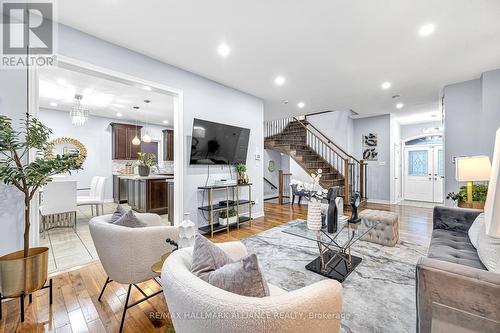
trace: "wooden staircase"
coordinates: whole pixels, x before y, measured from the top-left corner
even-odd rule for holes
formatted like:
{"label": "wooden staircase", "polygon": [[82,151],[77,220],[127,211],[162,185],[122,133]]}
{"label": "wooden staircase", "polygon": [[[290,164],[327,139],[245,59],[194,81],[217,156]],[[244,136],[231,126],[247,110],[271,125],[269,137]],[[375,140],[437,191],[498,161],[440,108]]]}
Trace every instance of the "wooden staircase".
{"label": "wooden staircase", "polygon": [[363,202],[366,202],[366,163],[357,160],[343,150],[316,128],[306,120],[300,119],[294,117],[285,119],[268,122],[265,125],[265,134],[264,147],[288,155],[309,174],[314,173],[320,168],[323,175],[320,180],[320,186],[327,189],[333,186],[341,186],[345,204],[349,202],[351,193],[354,191],[360,192]]}
{"label": "wooden staircase", "polygon": [[333,186],[344,186],[344,176],[333,166],[329,163],[319,154],[307,145],[306,138],[307,134],[307,130],[299,121],[294,121],[289,123],[282,133],[266,138],[264,144],[265,149],[271,149],[290,156],[309,174],[316,173],[318,169],[322,169],[322,176],[320,182],[321,187],[328,189]]}

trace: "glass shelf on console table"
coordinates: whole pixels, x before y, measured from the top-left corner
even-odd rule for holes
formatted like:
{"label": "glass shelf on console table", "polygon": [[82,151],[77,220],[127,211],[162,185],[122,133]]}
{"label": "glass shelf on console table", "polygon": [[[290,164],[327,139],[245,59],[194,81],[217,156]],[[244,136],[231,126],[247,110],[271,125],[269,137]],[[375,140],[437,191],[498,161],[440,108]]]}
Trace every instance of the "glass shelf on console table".
{"label": "glass shelf on console table", "polygon": [[[199,207],[197,208],[204,214],[208,211],[208,225],[204,226],[198,228],[201,233],[208,234],[212,237],[215,232],[226,230],[228,233],[231,226],[235,226],[239,229],[241,223],[248,222],[251,227],[252,213],[252,207],[255,203],[251,197],[251,191],[252,183],[246,184],[220,185],[198,187],[199,190],[208,191],[208,205]],[[236,222],[228,223],[225,225],[220,224],[219,222],[215,223],[214,218],[214,212],[218,212],[226,210],[228,217],[230,208],[236,209]],[[222,200],[214,204],[214,191],[225,191],[225,200]],[[248,199],[240,199],[240,188],[248,187]],[[248,206],[248,216],[240,216],[240,208],[244,206]]]}

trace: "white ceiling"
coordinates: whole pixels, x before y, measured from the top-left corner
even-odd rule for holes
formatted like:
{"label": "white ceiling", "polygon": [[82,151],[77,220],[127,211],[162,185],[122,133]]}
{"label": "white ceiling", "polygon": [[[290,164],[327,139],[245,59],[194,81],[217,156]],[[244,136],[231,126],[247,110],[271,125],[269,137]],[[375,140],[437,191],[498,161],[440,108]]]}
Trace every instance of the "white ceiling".
{"label": "white ceiling", "polygon": [[[58,2],[58,18],[60,22],[101,38],[262,98],[265,102],[266,118],[270,119],[325,110],[343,110],[352,109],[361,114],[389,113],[395,110],[392,95],[399,94],[406,107],[438,102],[440,92],[444,85],[476,78],[484,71],[500,68],[500,0],[387,0],[383,1],[341,0],[306,1],[302,0],[239,1],[229,0],[196,1],[192,0],[174,1],[157,0],[140,2],[131,0],[65,0]],[[436,24],[435,34],[424,38],[418,35],[418,28],[427,22]],[[229,56],[224,58],[217,54],[217,47],[223,41],[232,49]],[[286,83],[279,88],[273,83],[277,74],[286,77]],[[379,87],[383,81],[390,81],[393,87],[384,91]],[[296,105],[300,100],[306,103],[305,109],[298,109]],[[286,106],[280,100],[289,100]]]}
{"label": "white ceiling", "polygon": [[[69,112],[74,104],[74,94],[83,94],[82,105],[89,109],[89,115],[118,119],[145,122],[154,124],[165,125],[163,121],[167,120],[168,124],[173,124],[173,97],[169,95],[147,90],[143,88],[79,72],[57,67],[39,69],[39,83],[40,107],[53,109],[70,113]],[[139,106],[139,110],[132,109],[135,106]],[[148,100],[151,102],[147,104],[143,100]],[[57,106],[51,105],[56,102]],[[117,116],[119,112],[121,117]]]}

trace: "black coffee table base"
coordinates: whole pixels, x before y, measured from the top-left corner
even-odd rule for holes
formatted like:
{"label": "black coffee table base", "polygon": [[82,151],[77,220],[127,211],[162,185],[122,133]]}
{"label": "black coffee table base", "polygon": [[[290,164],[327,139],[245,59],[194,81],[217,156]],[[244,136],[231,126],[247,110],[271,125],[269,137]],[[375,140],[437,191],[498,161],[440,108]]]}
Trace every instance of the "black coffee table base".
{"label": "black coffee table base", "polygon": [[[361,263],[362,259],[356,256],[351,256],[351,266],[349,269],[347,260],[346,260],[341,257],[339,257],[327,265],[325,272],[321,268],[321,259],[322,258],[318,257],[314,260],[305,266],[306,269],[314,272],[321,275],[338,281],[343,282],[356,267]],[[337,251],[329,250],[323,254],[325,262],[328,262]]]}

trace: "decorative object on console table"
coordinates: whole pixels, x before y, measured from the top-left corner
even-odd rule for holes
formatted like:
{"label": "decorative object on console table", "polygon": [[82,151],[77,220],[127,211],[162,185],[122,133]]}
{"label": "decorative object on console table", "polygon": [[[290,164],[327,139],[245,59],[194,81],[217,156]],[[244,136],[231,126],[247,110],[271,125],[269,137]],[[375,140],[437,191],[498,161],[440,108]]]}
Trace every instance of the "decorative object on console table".
{"label": "decorative object on console table", "polygon": [[247,173],[246,174],[247,169],[246,165],[243,163],[237,163],[235,167],[238,174],[238,184],[247,184],[249,181]]}
{"label": "decorative object on console table", "polygon": [[[75,155],[57,155],[52,158],[46,158],[38,157],[31,161],[27,161],[23,156],[27,156],[32,149],[39,153],[47,150],[49,137],[52,131],[37,119],[27,115],[22,129],[15,130],[12,124],[12,120],[6,116],[0,114],[0,151],[9,157],[0,163],[0,178],[5,184],[14,186],[24,194],[24,249],[0,257],[0,299],[6,297],[21,297],[21,321],[24,321],[24,296],[29,295],[31,301],[32,292],[45,288],[50,288],[50,297],[52,293],[52,284],[51,280],[48,287],[44,287],[48,276],[48,247],[42,247],[30,248],[29,244],[30,236],[30,224],[31,202],[40,187],[50,182],[55,175],[81,169],[81,162]],[[52,296],[49,301],[52,303]]]}
{"label": "decorative object on console table", "polygon": [[312,173],[311,176],[312,182],[308,183],[293,179],[290,186],[295,187],[297,191],[302,192],[308,201],[308,208],[307,225],[310,230],[314,230],[318,231],[322,229],[321,206],[321,200],[325,199],[328,191],[326,190],[316,190],[319,184],[320,179],[322,175],[322,169],[318,169],[316,173]]}
{"label": "decorative object on console table", "polygon": [[230,224],[235,223],[237,220],[237,213],[235,209],[233,208],[232,208],[228,210],[222,210],[219,214],[219,224],[224,226]]}

